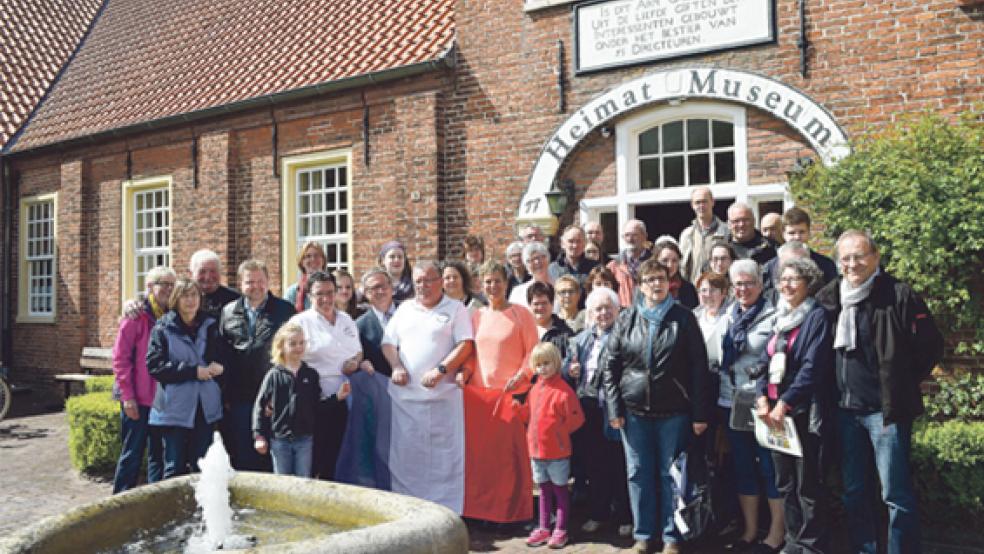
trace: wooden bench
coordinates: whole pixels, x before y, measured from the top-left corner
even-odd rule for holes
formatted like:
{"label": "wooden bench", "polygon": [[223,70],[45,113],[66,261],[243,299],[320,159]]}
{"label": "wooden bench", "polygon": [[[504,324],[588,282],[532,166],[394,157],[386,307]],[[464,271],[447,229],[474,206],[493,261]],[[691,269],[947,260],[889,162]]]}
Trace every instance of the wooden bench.
{"label": "wooden bench", "polygon": [[54,377],[57,382],[63,383],[64,387],[64,395],[66,399],[71,395],[73,383],[84,383],[93,377],[100,374],[108,374],[112,372],[112,348],[85,347],[80,358],[80,372],[74,373],[56,374]]}

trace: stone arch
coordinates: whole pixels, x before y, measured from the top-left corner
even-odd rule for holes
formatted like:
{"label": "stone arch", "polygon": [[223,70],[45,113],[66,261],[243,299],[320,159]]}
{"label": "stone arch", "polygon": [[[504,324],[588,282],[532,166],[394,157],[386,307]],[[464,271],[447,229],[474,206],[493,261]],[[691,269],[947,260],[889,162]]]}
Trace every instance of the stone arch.
{"label": "stone arch", "polygon": [[551,135],[544,145],[533,167],[526,192],[517,210],[517,225],[535,223],[546,229],[556,229],[557,219],[550,213],[544,193],[550,190],[563,164],[587,135],[597,128],[640,108],[655,104],[693,99],[707,99],[744,104],[764,111],[784,121],[807,141],[825,165],[832,165],[850,152],[846,134],[824,107],[797,89],[774,79],[746,71],[711,67],[682,67],[652,73],[621,84],[597,96],[569,116]]}

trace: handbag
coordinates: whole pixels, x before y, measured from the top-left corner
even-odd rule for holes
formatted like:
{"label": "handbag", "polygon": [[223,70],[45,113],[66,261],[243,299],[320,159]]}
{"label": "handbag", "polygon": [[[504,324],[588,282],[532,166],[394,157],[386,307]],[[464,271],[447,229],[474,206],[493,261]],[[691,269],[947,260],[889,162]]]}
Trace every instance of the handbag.
{"label": "handbag", "polygon": [[736,431],[754,431],[754,420],[753,411],[755,407],[757,392],[754,390],[744,390],[736,388],[732,400],[732,404],[731,413],[729,421],[729,427]]}
{"label": "handbag", "polygon": [[693,451],[684,451],[674,460],[670,473],[673,484],[673,522],[684,540],[694,540],[705,534],[710,528],[713,521],[713,511],[711,480],[711,474],[704,460]]}

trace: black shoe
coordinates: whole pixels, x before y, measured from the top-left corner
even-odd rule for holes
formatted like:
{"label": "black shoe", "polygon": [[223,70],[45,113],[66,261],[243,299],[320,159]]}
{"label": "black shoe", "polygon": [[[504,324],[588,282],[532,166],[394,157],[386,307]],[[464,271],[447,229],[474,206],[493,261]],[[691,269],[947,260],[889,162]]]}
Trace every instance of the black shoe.
{"label": "black shoe", "polygon": [[757,543],[753,545],[752,544],[750,549],[746,551],[752,554],[781,554],[783,549],[784,543],[774,548],[762,542]]}
{"label": "black shoe", "polygon": [[751,552],[759,543],[750,542],[742,539],[738,539],[738,540],[725,546],[725,551],[732,552]]}

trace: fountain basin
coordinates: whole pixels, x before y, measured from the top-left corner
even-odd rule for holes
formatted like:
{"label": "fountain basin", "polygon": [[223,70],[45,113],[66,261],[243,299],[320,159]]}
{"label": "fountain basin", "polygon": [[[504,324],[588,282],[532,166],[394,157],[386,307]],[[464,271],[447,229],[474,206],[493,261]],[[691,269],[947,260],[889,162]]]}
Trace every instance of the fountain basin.
{"label": "fountain basin", "polygon": [[[393,493],[343,484],[262,473],[238,472],[229,484],[232,504],[304,517],[346,530],[299,541],[257,545],[248,552],[306,553],[317,552],[348,553],[452,553],[468,551],[468,536],[466,526],[455,513],[437,504]],[[0,553],[44,552],[49,554],[91,552],[117,548],[133,540],[142,530],[158,528],[195,517],[194,476],[185,476],[142,487],[83,506],[60,515],[47,518],[0,541]]]}

